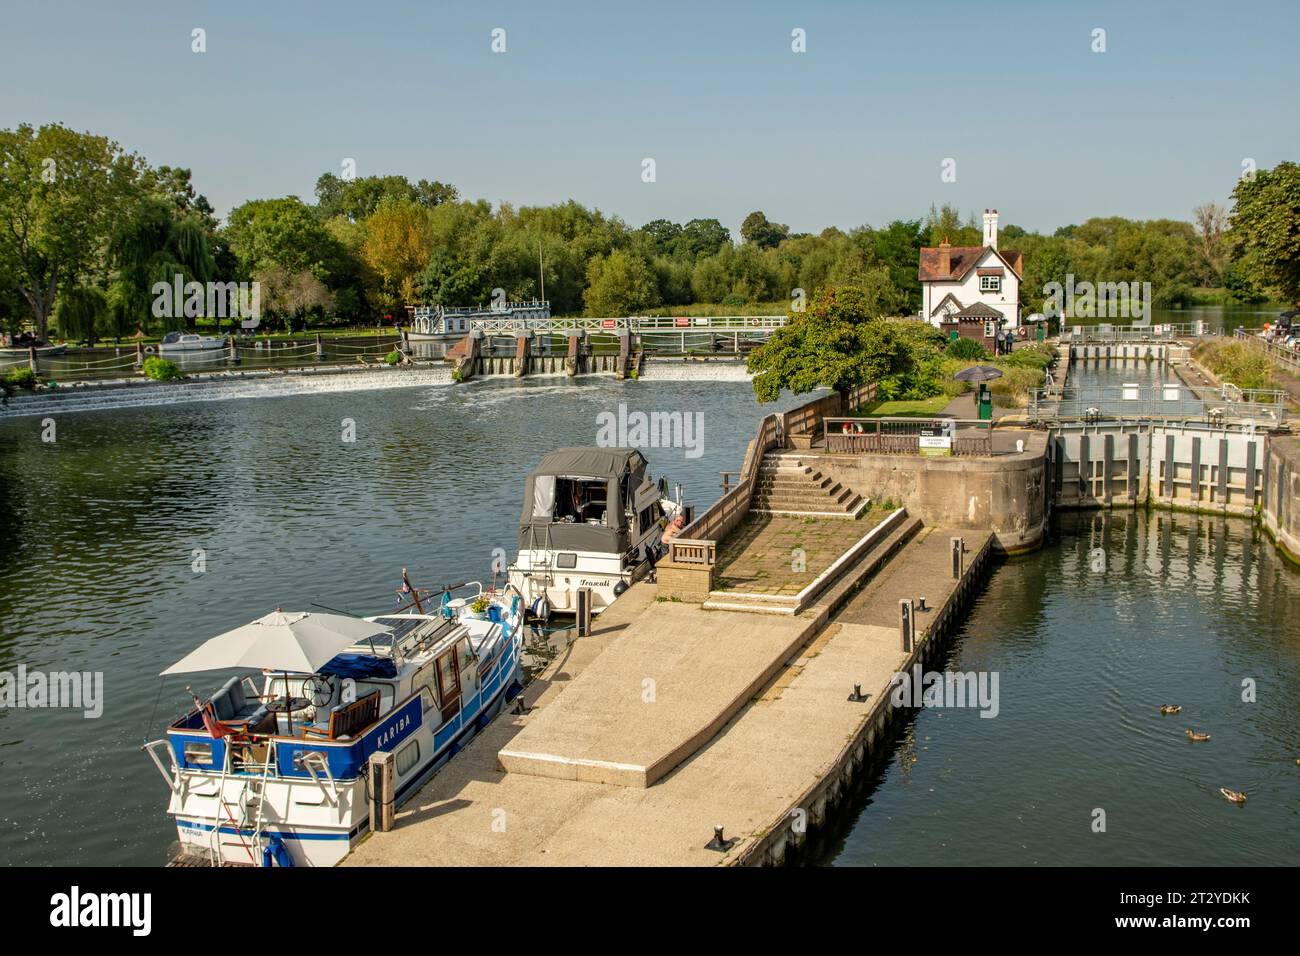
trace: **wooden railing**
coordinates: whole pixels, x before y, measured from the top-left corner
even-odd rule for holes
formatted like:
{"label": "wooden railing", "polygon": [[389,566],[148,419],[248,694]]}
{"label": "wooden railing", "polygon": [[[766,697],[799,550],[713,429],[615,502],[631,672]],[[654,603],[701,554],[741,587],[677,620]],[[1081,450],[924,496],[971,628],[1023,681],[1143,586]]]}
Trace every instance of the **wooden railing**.
{"label": "wooden railing", "polygon": [[765,417],[760,424],[756,438],[749,444],[737,484],[683,530],[669,545],[669,559],[672,563],[710,565],[716,562],[716,545],[747,515],[759,466],[764,455],[773,448],[779,446],[783,438],[783,416],[773,414]]}
{"label": "wooden railing", "polygon": [[953,418],[911,418],[883,417],[879,418],[828,418],[824,421],[826,432],[826,451],[835,453],[920,454],[921,432],[949,432],[952,440],[951,450],[953,455],[964,456],[992,455],[992,423],[984,420],[961,420]]}
{"label": "wooden railing", "polygon": [[768,415],[761,422],[755,439],[750,443],[736,484],[670,542],[668,558],[672,563],[710,565],[716,562],[716,544],[740,523],[748,513],[759,467],[765,454],[774,448],[783,447],[787,435],[820,432],[827,417],[853,410],[875,400],[876,388],[874,382],[851,389],[844,403],[837,391],[785,413]]}

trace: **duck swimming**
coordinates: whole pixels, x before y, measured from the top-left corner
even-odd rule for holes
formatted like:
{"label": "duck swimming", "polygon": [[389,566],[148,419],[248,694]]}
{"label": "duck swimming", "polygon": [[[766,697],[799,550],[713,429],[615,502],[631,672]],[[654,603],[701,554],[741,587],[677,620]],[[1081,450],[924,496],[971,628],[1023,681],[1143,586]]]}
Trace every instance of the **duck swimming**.
{"label": "duck swimming", "polygon": [[1181,705],[1167,705],[1169,704],[1160,706],[1160,711],[1161,715],[1170,715],[1179,713],[1182,709]]}
{"label": "duck swimming", "polygon": [[1208,741],[1210,738],[1210,734],[1204,733],[1196,732],[1189,728],[1185,730],[1189,740],[1196,742]]}
{"label": "duck swimming", "polygon": [[1243,792],[1236,791],[1226,788],[1221,788],[1220,792],[1227,800],[1236,804],[1244,804],[1247,799],[1247,795]]}

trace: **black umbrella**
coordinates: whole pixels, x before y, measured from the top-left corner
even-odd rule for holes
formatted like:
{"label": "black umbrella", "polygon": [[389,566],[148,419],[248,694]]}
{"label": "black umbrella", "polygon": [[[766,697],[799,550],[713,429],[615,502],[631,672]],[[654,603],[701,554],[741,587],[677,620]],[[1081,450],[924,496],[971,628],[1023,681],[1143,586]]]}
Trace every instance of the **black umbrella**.
{"label": "black umbrella", "polygon": [[976,365],[962,370],[954,375],[955,380],[967,382],[980,383],[1002,377],[1004,373],[996,367],[984,365]]}

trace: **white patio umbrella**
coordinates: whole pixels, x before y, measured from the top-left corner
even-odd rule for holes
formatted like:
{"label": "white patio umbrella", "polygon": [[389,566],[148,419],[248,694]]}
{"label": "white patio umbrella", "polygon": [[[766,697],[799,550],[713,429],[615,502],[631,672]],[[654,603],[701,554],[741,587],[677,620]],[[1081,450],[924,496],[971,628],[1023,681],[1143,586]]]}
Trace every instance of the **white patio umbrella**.
{"label": "white patio umbrella", "polygon": [[240,627],[211,638],[189,654],[163,671],[162,675],[234,668],[253,668],[310,674],[352,644],[391,631],[385,625],[336,614],[308,612],[286,612],[278,610]]}

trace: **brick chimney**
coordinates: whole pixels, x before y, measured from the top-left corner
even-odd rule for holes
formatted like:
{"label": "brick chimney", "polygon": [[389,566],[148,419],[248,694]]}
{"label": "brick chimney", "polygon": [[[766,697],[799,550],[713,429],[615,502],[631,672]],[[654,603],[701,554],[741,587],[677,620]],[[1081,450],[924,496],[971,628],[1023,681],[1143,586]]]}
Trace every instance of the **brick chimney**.
{"label": "brick chimney", "polygon": [[986,208],[983,217],[983,245],[997,250],[997,236],[998,214],[996,209],[991,210]]}
{"label": "brick chimney", "polygon": [[946,277],[951,274],[951,247],[946,235],[942,240],[938,247],[938,271],[940,275]]}

